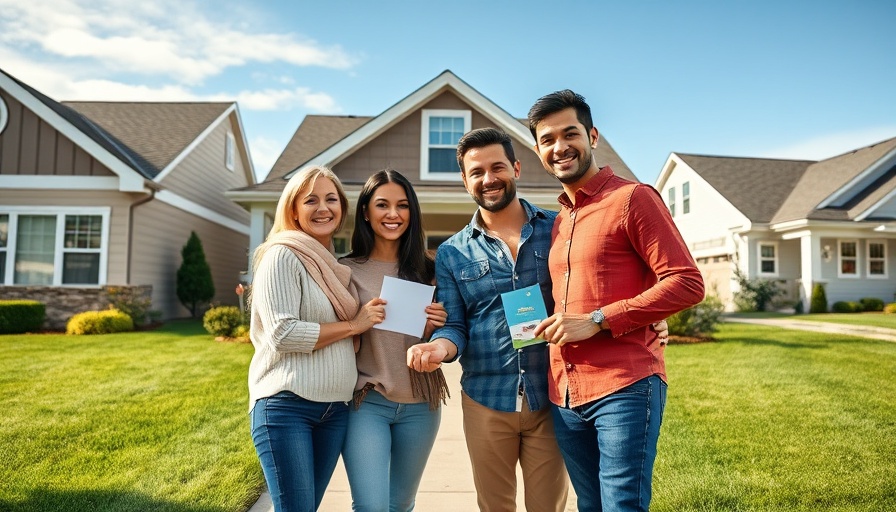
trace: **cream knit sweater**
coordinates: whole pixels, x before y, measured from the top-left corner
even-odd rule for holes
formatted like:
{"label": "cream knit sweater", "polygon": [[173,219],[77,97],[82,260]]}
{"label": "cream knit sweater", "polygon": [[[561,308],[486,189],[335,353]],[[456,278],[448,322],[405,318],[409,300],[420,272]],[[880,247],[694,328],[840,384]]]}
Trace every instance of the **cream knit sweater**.
{"label": "cream knit sweater", "polygon": [[340,321],[324,292],[308,274],[298,258],[286,246],[274,245],[266,252],[254,275],[252,284],[250,337],[255,350],[249,369],[249,403],[250,411],[258,399],[268,397],[286,389],[308,400],[323,402],[351,400],[357,377],[354,348],[350,337],[314,351],[320,330],[320,324]]}

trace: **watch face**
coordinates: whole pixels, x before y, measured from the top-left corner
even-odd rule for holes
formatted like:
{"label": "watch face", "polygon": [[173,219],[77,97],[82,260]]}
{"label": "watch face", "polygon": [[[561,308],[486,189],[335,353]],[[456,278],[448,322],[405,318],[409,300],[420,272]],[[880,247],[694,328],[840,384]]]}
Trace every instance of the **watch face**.
{"label": "watch face", "polygon": [[597,324],[601,324],[604,320],[604,318],[605,318],[603,314],[600,310],[595,310],[597,311],[592,312],[591,317],[592,321]]}

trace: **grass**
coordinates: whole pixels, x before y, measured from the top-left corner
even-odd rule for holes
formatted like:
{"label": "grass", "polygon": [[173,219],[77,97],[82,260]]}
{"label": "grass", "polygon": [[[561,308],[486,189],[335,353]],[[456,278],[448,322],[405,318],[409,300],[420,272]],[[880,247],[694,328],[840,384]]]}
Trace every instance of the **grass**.
{"label": "grass", "polygon": [[896,314],[887,314],[880,312],[842,313],[831,313],[809,314],[792,315],[792,314],[772,312],[752,312],[748,313],[732,313],[728,315],[734,317],[757,318],[786,319],[805,321],[812,321],[833,323],[851,325],[857,325],[887,328],[896,330]]}
{"label": "grass", "polygon": [[204,512],[245,510],[256,500],[263,481],[248,430],[246,376],[252,345],[216,343],[197,322],[176,322],[154,331],[94,336],[36,335],[0,335],[0,429],[0,510],[9,511],[159,511]]}
{"label": "grass", "polygon": [[671,380],[655,475],[653,511],[865,511],[896,510],[896,408],[892,399],[896,394],[896,344],[844,336],[786,330],[745,324],[723,324],[716,336],[719,342],[668,347],[667,370]]}
{"label": "grass", "polygon": [[[264,482],[248,432],[245,373],[253,350],[250,345],[213,342],[196,322],[170,324],[157,331],[99,336],[0,336],[0,483],[0,511],[110,511],[243,512],[254,502]],[[896,408],[896,343],[743,324],[722,324],[716,342],[669,346],[666,361],[671,381],[655,474],[652,510],[660,512],[699,511],[896,511]]]}

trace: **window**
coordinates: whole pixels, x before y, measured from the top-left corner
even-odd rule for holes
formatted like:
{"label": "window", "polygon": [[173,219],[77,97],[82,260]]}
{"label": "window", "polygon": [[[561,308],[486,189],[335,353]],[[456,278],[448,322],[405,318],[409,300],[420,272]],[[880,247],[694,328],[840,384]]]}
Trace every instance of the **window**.
{"label": "window", "polygon": [[228,132],[225,139],[225,165],[228,170],[233,171],[235,167],[235,139],[232,133]]}
{"label": "window", "polygon": [[759,252],[759,270],[758,274],[762,276],[777,276],[777,243],[769,242],[761,242],[758,244]]}
{"label": "window", "polygon": [[676,212],[675,211],[675,205],[676,201],[675,192],[675,188],[673,187],[667,191],[669,209],[672,217],[675,217]]}
{"label": "window", "polygon": [[0,99],[0,134],[2,134],[8,123],[8,108],[5,103],[1,96]]}
{"label": "window", "polygon": [[858,277],[857,254],[857,249],[858,243],[854,240],[839,241],[839,264],[838,277]]}
{"label": "window", "polygon": [[58,208],[21,208],[11,207],[8,212],[0,213],[0,283],[20,285],[96,285],[105,283],[106,255],[110,208],[96,209],[77,209],[73,211],[57,212]]}
{"label": "window", "polygon": [[868,264],[868,278],[887,278],[888,276],[886,265],[886,242],[881,240],[869,240],[867,243]]}
{"label": "window", "polygon": [[684,182],[682,185],[682,214],[687,214],[690,212],[689,197],[689,182]]}
{"label": "window", "polygon": [[460,110],[422,110],[421,161],[421,179],[461,181],[460,170],[456,158],[457,142],[471,127],[471,112]]}

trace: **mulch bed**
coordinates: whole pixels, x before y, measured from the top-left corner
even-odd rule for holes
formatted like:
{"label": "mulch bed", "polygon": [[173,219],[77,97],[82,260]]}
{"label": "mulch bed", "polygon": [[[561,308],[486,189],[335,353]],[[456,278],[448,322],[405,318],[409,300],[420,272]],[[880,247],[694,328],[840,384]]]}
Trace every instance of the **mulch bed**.
{"label": "mulch bed", "polygon": [[687,336],[669,335],[669,344],[691,344],[698,343],[713,342],[718,341],[711,337]]}

